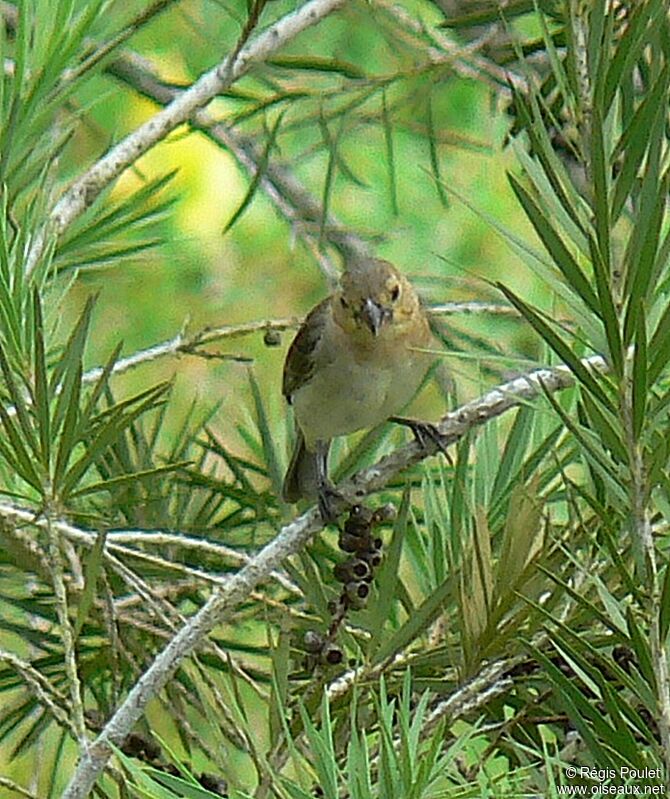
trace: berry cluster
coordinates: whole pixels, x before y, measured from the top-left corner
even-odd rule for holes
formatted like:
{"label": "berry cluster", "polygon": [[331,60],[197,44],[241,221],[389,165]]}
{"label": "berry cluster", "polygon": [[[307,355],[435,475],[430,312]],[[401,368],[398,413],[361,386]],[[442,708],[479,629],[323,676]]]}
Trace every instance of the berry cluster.
{"label": "berry cluster", "polygon": [[335,641],[337,633],[349,610],[355,610],[364,607],[369,596],[375,572],[382,562],[382,539],[374,535],[374,527],[395,518],[395,507],[390,504],[374,510],[358,504],[352,507],[338,539],[339,548],[350,555],[346,560],[335,565],[333,572],[336,580],[344,585],[337,600],[331,601],[329,608],[332,618],[326,635],[309,629],[304,635],[304,647],[307,653],[307,669],[313,669],[317,664],[336,665],[342,662],[344,654],[341,648]]}
{"label": "berry cluster", "polygon": [[[352,554],[347,560],[334,566],[334,576],[344,586],[337,604],[344,605],[345,611],[349,608],[357,609],[364,606],[368,597],[375,570],[382,562],[382,539],[373,535],[374,526],[387,519],[389,506],[373,511],[363,505],[354,505],[339,537],[338,543],[341,550]],[[333,615],[337,615],[336,607]]]}

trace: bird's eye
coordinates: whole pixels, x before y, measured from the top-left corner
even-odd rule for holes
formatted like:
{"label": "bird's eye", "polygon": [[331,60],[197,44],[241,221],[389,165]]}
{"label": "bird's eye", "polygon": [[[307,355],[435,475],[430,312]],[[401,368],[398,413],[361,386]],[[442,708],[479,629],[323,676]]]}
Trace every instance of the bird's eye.
{"label": "bird's eye", "polygon": [[391,289],[390,296],[392,302],[396,302],[398,299],[400,295],[400,288],[398,284]]}

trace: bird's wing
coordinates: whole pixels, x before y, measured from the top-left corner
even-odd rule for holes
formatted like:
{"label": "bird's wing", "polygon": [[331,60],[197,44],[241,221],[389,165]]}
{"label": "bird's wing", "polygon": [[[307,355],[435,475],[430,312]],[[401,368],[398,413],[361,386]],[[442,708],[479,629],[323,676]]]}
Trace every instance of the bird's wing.
{"label": "bird's wing", "polygon": [[282,392],[290,403],[293,394],[310,380],[313,374],[315,366],[315,354],[322,336],[325,325],[331,310],[331,297],[324,300],[309,313],[298,332],[288,351],[284,367]]}

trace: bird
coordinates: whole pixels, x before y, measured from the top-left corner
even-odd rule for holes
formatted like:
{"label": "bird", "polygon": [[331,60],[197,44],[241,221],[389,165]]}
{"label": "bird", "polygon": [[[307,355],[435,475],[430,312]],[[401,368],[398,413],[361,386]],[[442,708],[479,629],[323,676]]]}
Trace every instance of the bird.
{"label": "bird", "polygon": [[423,424],[394,416],[407,405],[417,391],[433,361],[430,349],[432,336],[427,317],[417,294],[408,279],[390,262],[376,258],[357,258],[346,265],[336,290],[312,309],[299,329],[288,351],[284,365],[282,392],[295,411],[296,441],[283,484],[282,499],[288,503],[317,498],[323,521],[334,521],[333,500],[339,495],[328,479],[328,454],[333,438],[376,426],[390,418],[410,426],[419,439]]}

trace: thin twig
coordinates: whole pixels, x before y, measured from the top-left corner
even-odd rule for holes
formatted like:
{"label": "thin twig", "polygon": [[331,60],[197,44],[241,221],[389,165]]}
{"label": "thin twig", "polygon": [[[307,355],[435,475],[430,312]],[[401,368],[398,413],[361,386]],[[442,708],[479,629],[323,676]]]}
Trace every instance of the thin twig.
{"label": "thin twig", "polygon": [[508,69],[501,68],[496,64],[477,54],[476,50],[480,48],[484,42],[478,41],[467,49],[451,40],[441,29],[431,28],[430,30],[403,7],[389,0],[374,0],[374,6],[379,9],[398,26],[399,30],[412,32],[423,44],[428,36],[432,40],[433,46],[427,45],[429,54],[435,63],[448,63],[456,73],[464,77],[485,82],[503,97],[511,97],[510,85],[523,92],[528,88],[526,80]]}
{"label": "thin twig", "polygon": [[521,655],[516,657],[497,661],[489,665],[484,666],[480,672],[442,701],[435,705],[422,726],[422,737],[428,736],[441,720],[445,718],[451,721],[469,714],[474,710],[481,708],[493,699],[509,690],[513,683],[512,677],[506,676],[512,667],[523,659]]}
{"label": "thin twig", "polygon": [[178,0],[155,0],[152,4],[142,10],[108,41],[101,44],[84,40],[84,44],[90,46],[90,53],[75,67],[64,71],[62,75],[62,82],[74,83],[82,75],[89,71],[97,64],[107,57],[149,22],[173,5]]}
{"label": "thin twig", "polygon": [[72,705],[72,721],[80,748],[80,754],[84,753],[88,744],[88,739],[86,731],[81,685],[77,666],[74,635],[68,609],[68,600],[64,580],[63,558],[60,537],[50,510],[48,508],[43,515],[47,534],[49,562],[54,590],[55,604],[61,632],[61,639],[63,644],[65,668],[69,686]]}
{"label": "thin twig", "polygon": [[[180,333],[169,339],[138,351],[117,361],[112,368],[112,374],[120,374],[142,365],[167,357],[172,357],[184,354],[189,355],[194,354],[198,348],[213,343],[269,331],[281,332],[298,328],[303,320],[300,316],[272,320],[262,320],[239,324],[206,328],[190,336]],[[514,308],[509,306],[492,303],[472,302],[450,302],[427,308],[428,314],[435,317],[442,316],[484,314],[520,317]],[[82,379],[84,383],[95,382],[103,373],[103,367],[95,367],[85,372]]]}
{"label": "thin twig", "polygon": [[[183,355],[196,356],[200,354],[199,348],[212,343],[270,331],[281,332],[298,328],[303,321],[303,317],[290,317],[276,320],[266,320],[216,327],[209,327],[189,336],[182,332],[169,339],[142,349],[116,361],[111,370],[111,374],[119,375],[138,367],[164,358]],[[431,317],[481,314],[520,317],[516,310],[508,306],[493,303],[473,302],[450,302],[426,308]],[[84,373],[81,380],[85,384],[94,383],[101,377],[104,371],[103,367],[95,366]],[[16,414],[16,408],[10,405],[4,409],[10,417]],[[242,357],[231,356],[232,360],[245,361]]]}
{"label": "thin twig", "polygon": [[[229,559],[236,563],[245,565],[254,558],[249,554],[208,539],[195,537],[179,532],[131,530],[127,529],[108,533],[104,551],[149,561],[165,569],[177,567],[172,562],[126,546],[126,544],[173,545],[200,552],[206,555]],[[47,521],[42,517],[38,517],[33,510],[0,499],[0,519],[6,523],[9,530],[18,535],[20,525],[31,524],[41,528],[46,528]],[[62,520],[52,522],[53,527],[59,535],[66,537],[75,542],[92,547],[97,539],[97,532],[78,527]],[[192,569],[178,565],[181,571],[197,581],[218,585],[225,585],[229,578],[210,574],[202,570]],[[269,575],[274,579],[287,591],[295,595],[303,595],[300,590],[283,572],[277,571]],[[21,545],[27,549],[31,544],[30,539],[25,534],[21,534]],[[44,565],[45,575],[47,564],[43,554],[38,555],[33,544],[31,553],[40,558]]]}
{"label": "thin twig", "polygon": [[[124,530],[116,532],[110,532],[106,538],[109,543],[150,545],[162,547],[167,546],[178,546],[185,549],[191,549],[204,555],[213,555],[231,560],[237,563],[247,563],[252,558],[248,554],[237,550],[220,543],[179,533],[171,533],[160,531],[152,531]],[[272,576],[285,590],[297,596],[302,596],[302,591],[285,575],[280,572],[275,572]]]}
{"label": "thin twig", "polygon": [[0,775],[0,786],[8,789],[27,799],[41,799],[37,796],[9,778]]}
{"label": "thin twig", "polygon": [[522,318],[518,311],[510,305],[477,301],[464,301],[462,302],[449,302],[427,307],[428,314],[432,317],[459,315],[480,315],[509,316],[521,319]]}
{"label": "thin twig", "polygon": [[[138,351],[117,361],[112,368],[112,374],[118,374],[123,373],[136,367],[162,358],[185,354],[191,354],[198,348],[212,343],[265,331],[281,331],[299,326],[300,319],[293,317],[283,319],[260,321],[231,326],[210,327],[190,336],[180,333],[167,340]],[[88,383],[95,382],[103,373],[103,367],[95,367],[83,374],[83,382]]]}

